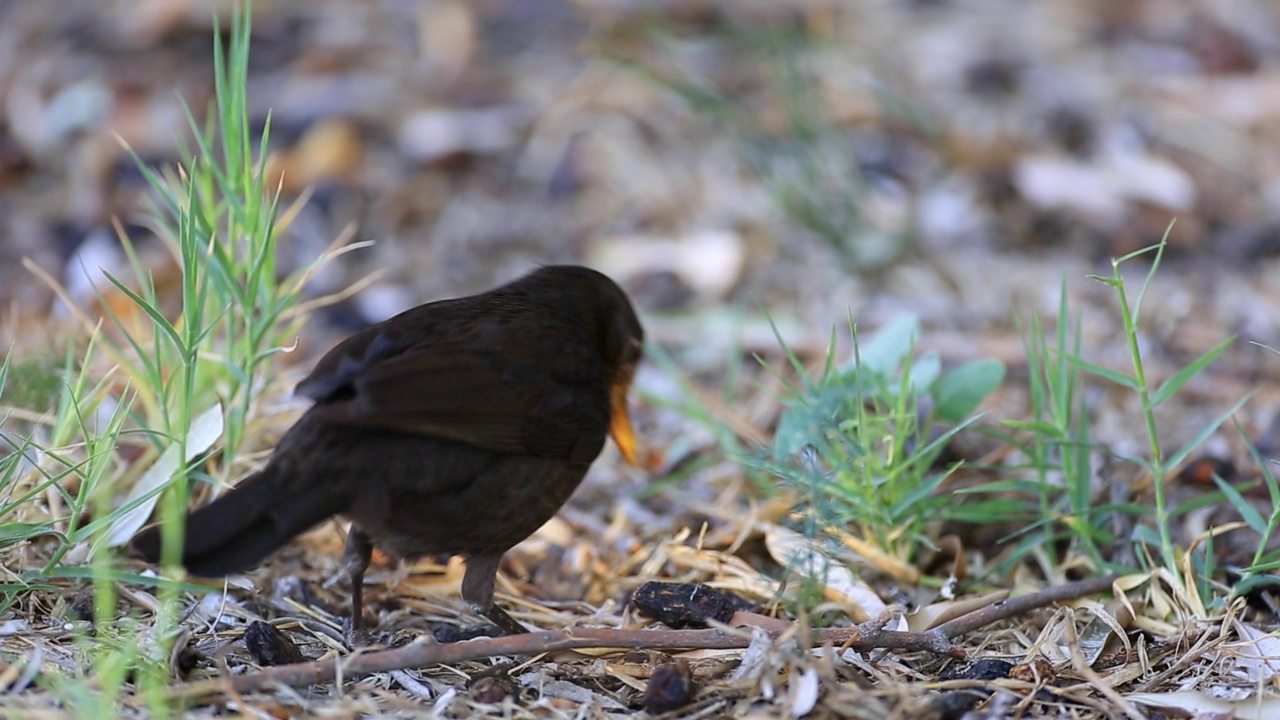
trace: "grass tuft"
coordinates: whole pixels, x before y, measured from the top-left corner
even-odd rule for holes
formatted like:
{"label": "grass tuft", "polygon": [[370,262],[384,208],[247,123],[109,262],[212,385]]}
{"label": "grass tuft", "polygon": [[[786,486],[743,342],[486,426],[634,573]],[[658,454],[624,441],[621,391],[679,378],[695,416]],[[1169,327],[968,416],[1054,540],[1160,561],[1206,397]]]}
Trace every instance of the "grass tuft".
{"label": "grass tuft", "polygon": [[882,561],[896,563],[904,574],[922,549],[933,547],[930,529],[936,522],[1006,513],[1003,499],[975,500],[966,507],[938,491],[957,466],[941,464],[942,452],[952,437],[975,421],[974,410],[1003,381],[1004,367],[994,360],[975,361],[944,372],[935,353],[916,357],[914,350],[920,327],[914,317],[904,316],[888,324],[862,343],[851,323],[855,351],[852,357],[839,362],[834,335],[820,372],[815,377],[778,338],[799,382],[788,384],[787,407],[780,420],[771,449],[747,462],[756,470],[771,475],[798,498],[795,512],[806,536],[831,535],[849,547],[866,548]]}
{"label": "grass tuft", "polygon": [[[89,717],[118,717],[125,685],[133,681],[151,712],[161,718],[176,713],[164,696],[172,674],[167,659],[177,636],[178,592],[191,587],[168,579],[144,578],[120,571],[110,548],[125,544],[158,508],[162,525],[164,565],[177,565],[192,479],[221,484],[243,473],[248,431],[259,398],[270,389],[272,362],[288,348],[312,304],[302,303],[303,282],[340,251],[328,253],[311,265],[285,275],[276,263],[277,246],[285,230],[279,189],[265,185],[270,119],[255,141],[251,128],[246,91],[252,11],[247,2],[232,12],[228,49],[224,51],[216,18],[213,34],[216,98],[202,125],[188,109],[193,143],[184,149],[185,162],[172,170],[156,170],[133,157],[152,191],[148,220],[180,273],[176,294],[163,289],[124,232],[118,235],[130,265],[131,278],[104,273],[106,282],[97,286],[101,322],[73,305],[58,283],[29,264],[69,305],[81,328],[58,365],[39,358],[15,362],[11,352],[0,369],[0,399],[10,408],[2,437],[11,451],[0,460],[0,547],[33,540],[50,549],[42,565],[19,574],[4,586],[4,609],[32,588],[65,592],[87,580],[92,589],[94,619],[76,641],[93,671],[83,676],[47,674],[40,682]],[[118,621],[118,583],[123,581],[158,586],[161,612],[152,626]]]}

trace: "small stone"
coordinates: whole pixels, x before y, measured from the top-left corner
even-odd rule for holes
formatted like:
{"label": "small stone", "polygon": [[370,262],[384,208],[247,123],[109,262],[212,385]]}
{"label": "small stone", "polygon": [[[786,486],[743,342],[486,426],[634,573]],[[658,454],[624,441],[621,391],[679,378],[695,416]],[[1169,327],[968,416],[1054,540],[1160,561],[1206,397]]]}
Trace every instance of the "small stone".
{"label": "small stone", "polygon": [[271,624],[261,621],[254,621],[246,629],[244,639],[246,647],[257,663],[262,666],[272,666],[292,664],[304,662],[305,658],[296,645],[281,631]]}
{"label": "small stone", "polygon": [[643,700],[643,706],[648,713],[656,715],[673,711],[688,705],[696,695],[697,687],[687,663],[678,661],[661,665],[655,668],[647,686]]}

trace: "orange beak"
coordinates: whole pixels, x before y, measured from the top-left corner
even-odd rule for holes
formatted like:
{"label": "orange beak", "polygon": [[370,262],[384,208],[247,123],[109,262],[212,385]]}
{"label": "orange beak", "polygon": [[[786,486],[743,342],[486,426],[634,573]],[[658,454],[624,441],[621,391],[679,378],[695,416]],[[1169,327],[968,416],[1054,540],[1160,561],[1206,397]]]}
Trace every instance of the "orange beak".
{"label": "orange beak", "polygon": [[613,385],[611,391],[611,419],[609,432],[625,461],[632,466],[638,466],[636,447],[636,441],[627,410],[627,397],[629,382],[621,382]]}

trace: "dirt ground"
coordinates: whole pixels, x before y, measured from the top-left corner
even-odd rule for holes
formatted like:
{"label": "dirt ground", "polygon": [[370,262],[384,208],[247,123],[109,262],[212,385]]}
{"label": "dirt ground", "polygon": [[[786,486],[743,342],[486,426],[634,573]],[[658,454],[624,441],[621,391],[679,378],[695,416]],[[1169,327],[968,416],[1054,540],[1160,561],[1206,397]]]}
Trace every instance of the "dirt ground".
{"label": "dirt ground", "polygon": [[[1241,435],[1274,456],[1280,343],[1280,3],[1207,0],[444,0],[427,1],[257,0],[248,91],[258,126],[271,111],[271,170],[288,198],[314,193],[281,245],[284,270],[309,262],[346,229],[370,245],[314,279],[309,296],[337,292],[372,271],[381,278],[359,295],[316,313],[281,372],[299,374],[339,337],[423,301],[482,290],[543,263],[580,262],[609,273],[633,296],[651,340],[680,370],[647,363],[638,377],[635,419],[646,444],[644,470],[627,469],[607,453],[562,515],[511,554],[501,588],[550,628],[633,617],[623,605],[649,579],[715,583],[767,607],[773,589],[750,563],[776,537],[741,518],[783,519],[728,460],[710,464],[677,483],[661,482],[717,444],[713,430],[664,404],[695,387],[713,399],[730,383],[740,392],[718,420],[742,435],[770,435],[782,406],[751,356],[784,362],[772,327],[804,361],[820,359],[835,327],[841,354],[850,352],[849,317],[868,334],[906,312],[920,321],[919,347],[948,365],[994,357],[1009,367],[1005,387],[984,404],[990,423],[1027,417],[1026,356],[1018,326],[1057,314],[1061,289],[1082,323],[1082,354],[1099,365],[1126,369],[1129,359],[1114,291],[1088,276],[1111,274],[1111,259],[1168,238],[1166,257],[1147,294],[1139,328],[1153,385],[1230,336],[1238,340],[1157,416],[1172,448],[1255,388],[1232,428],[1211,436],[1194,455],[1255,475]],[[115,223],[137,243],[162,288],[177,275],[140,211],[147,188],[120,140],[156,167],[175,164],[188,130],[181,102],[203,109],[212,95],[211,16],[230,6],[219,0],[6,0],[0,13],[0,344],[34,354],[56,340],[70,315],[23,259],[57,277],[84,308],[92,305],[100,268],[127,273]],[[247,695],[230,703],[237,711],[281,717],[492,713],[504,717],[585,717],[639,713],[653,658],[628,675],[628,657],[564,653],[463,662],[450,669],[379,673],[357,682]],[[807,665],[757,643],[746,649],[684,652],[703,692],[676,716],[951,717],[930,704],[946,662],[923,653],[815,652]],[[374,570],[367,590],[386,628],[458,617],[457,560],[446,567]],[[325,526],[228,595],[245,618],[246,587],[285,598],[291,576],[338,610],[344,596],[320,585],[336,568],[340,534]],[[1154,717],[1103,694],[1004,691],[977,716]],[[1087,397],[1095,434],[1114,456],[1142,455],[1147,443],[1132,396],[1099,383]],[[1047,610],[960,643],[974,656],[1006,657],[1060,618]],[[1168,678],[1127,692],[1205,692],[1248,685],[1267,698],[1278,666],[1266,661],[1257,674]],[[494,700],[474,691],[474,679],[504,662],[518,687]],[[53,597],[20,600],[9,614],[52,629]],[[0,701],[20,713],[63,712],[28,690]],[[885,603],[912,603],[913,591],[873,580]],[[209,654],[244,627],[239,620],[199,644]],[[0,640],[5,665],[28,650],[9,634]],[[1138,260],[1122,268],[1135,287],[1149,266]],[[4,564],[17,573],[27,555],[9,550]],[[1232,710],[1188,704],[1197,718]],[[317,658],[327,642],[313,637],[304,654]],[[235,647],[230,665],[244,672],[245,650]],[[1228,559],[1253,552],[1222,541]],[[1162,638],[1181,654],[1185,636]],[[225,699],[191,711],[213,714]],[[1070,657],[1050,654],[1069,675]]]}

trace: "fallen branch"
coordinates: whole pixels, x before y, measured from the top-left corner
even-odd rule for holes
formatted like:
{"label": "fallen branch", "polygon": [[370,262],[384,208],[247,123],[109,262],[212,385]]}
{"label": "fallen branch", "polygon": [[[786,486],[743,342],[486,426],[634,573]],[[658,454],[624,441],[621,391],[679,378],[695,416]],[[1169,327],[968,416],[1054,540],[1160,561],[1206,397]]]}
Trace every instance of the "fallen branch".
{"label": "fallen branch", "polygon": [[[300,686],[351,679],[381,672],[456,663],[496,656],[532,656],[557,651],[597,648],[678,650],[701,649],[740,649],[749,646],[752,633],[723,629],[675,630],[644,630],[578,627],[555,631],[546,631],[442,644],[418,642],[396,649],[356,653],[331,659],[266,668],[252,674],[191,683],[173,688],[173,698],[193,698],[221,692],[245,694],[273,684]],[[877,621],[850,628],[830,629],[814,633],[809,640],[815,646],[831,645],[863,651],[880,650],[922,651],[964,659],[965,652],[951,644],[953,638],[987,624],[1057,602],[1078,598],[1111,588],[1115,575],[1065,584],[1000,602],[955,619],[926,632],[904,632],[883,629]],[[799,629],[795,624],[778,622],[759,629],[776,638]]]}
{"label": "fallen branch", "polygon": [[1072,600],[1109,590],[1120,575],[1114,574],[1105,576],[1076,581],[1046,588],[1029,594],[1003,600],[961,616],[933,628],[930,632],[941,633],[949,640],[1006,618],[1015,616],[1050,604]]}
{"label": "fallen branch", "polygon": [[[251,692],[272,684],[299,686],[328,682],[339,678],[350,679],[380,672],[462,662],[496,656],[533,655],[566,650],[597,648],[678,650],[699,649],[742,649],[748,647],[752,638],[749,632],[738,633],[723,629],[689,630],[635,630],[600,628],[571,628],[564,630],[539,632],[441,644],[418,642],[396,649],[353,654],[326,660],[265,668],[253,674],[192,683],[175,688],[174,696],[190,698],[220,692]],[[860,650],[883,648],[928,651],[941,654],[964,654],[943,638],[924,633],[874,631],[875,644],[868,644],[860,628],[840,628],[817,633],[813,638],[816,643],[850,647]],[[767,634],[776,637],[782,634],[774,631]]]}

